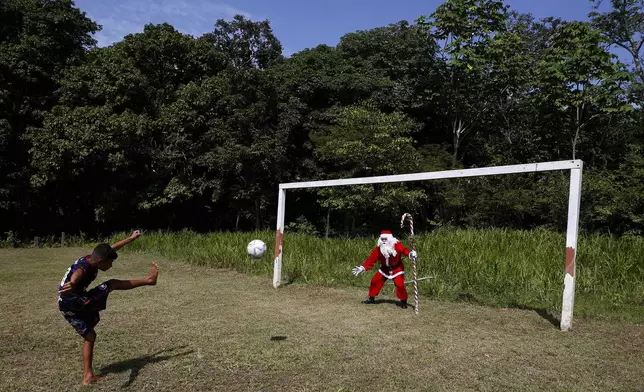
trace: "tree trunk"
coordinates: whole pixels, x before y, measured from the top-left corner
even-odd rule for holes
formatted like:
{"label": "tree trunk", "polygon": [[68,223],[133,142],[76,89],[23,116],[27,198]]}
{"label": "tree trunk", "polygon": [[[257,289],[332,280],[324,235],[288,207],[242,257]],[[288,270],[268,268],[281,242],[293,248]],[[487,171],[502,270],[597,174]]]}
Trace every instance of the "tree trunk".
{"label": "tree trunk", "polygon": [[258,199],[255,200],[256,214],[255,213],[256,218],[255,227],[257,231],[259,231],[261,227],[260,210],[260,200]]}
{"label": "tree trunk", "polygon": [[584,106],[583,102],[582,104],[577,106],[576,126],[575,135],[572,144],[572,160],[575,160],[576,154],[576,147],[580,131],[581,125],[581,117],[583,114]]}
{"label": "tree trunk", "polygon": [[453,135],[453,149],[454,147],[453,154],[453,159],[454,163],[456,163],[458,159],[457,160],[458,154],[458,150],[460,143],[459,136],[460,136],[456,127],[456,121],[454,121],[452,126],[453,130],[452,129]]}
{"label": "tree trunk", "polygon": [[641,84],[642,83],[644,83],[644,69],[643,64],[640,59],[638,59],[634,57],[634,62],[636,70],[636,74],[639,76]]}
{"label": "tree trunk", "polygon": [[454,163],[458,162],[458,152],[464,138],[466,136],[470,129],[461,119],[457,120],[455,119],[452,123],[453,141],[453,145],[454,149],[453,156]]}
{"label": "tree trunk", "polygon": [[343,214],[343,235],[347,235],[345,234],[348,233],[349,229],[349,216],[346,212],[344,213]]}
{"label": "tree trunk", "polygon": [[326,224],[326,231],[325,238],[329,239],[330,225],[330,221],[331,207],[329,206],[327,211]]}
{"label": "tree trunk", "polygon": [[633,58],[633,62],[635,69],[636,77],[639,75],[640,83],[644,83],[644,64],[640,55],[640,51],[644,44],[644,40],[641,40],[638,42],[631,40],[631,46],[630,44],[631,49],[629,51]]}
{"label": "tree trunk", "polygon": [[[415,227],[419,228],[421,231],[425,231],[425,222],[426,220],[425,215],[426,217],[425,212],[426,208],[425,207],[421,207],[420,210],[420,216],[421,218],[419,223],[421,223]],[[421,227],[418,227],[419,226]]]}
{"label": "tree trunk", "polygon": [[240,216],[240,212],[239,210],[237,211],[235,227],[235,231],[238,231],[239,229]]}

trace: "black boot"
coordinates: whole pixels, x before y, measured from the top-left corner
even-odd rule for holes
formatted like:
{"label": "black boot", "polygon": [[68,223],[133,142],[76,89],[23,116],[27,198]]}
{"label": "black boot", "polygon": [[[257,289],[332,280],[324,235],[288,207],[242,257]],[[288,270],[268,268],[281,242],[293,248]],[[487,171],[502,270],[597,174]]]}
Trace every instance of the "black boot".
{"label": "black boot", "polygon": [[370,297],[362,302],[365,304],[375,304],[375,297]]}
{"label": "black boot", "polygon": [[407,309],[408,307],[407,300],[401,300],[400,303],[400,307],[404,309]]}

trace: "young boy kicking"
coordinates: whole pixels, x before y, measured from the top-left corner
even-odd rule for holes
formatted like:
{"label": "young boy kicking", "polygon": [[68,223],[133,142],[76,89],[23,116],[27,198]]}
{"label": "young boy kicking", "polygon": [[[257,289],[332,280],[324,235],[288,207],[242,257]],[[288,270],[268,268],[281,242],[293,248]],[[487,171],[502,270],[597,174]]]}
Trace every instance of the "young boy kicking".
{"label": "young boy kicking", "polygon": [[156,285],[158,273],[158,265],[154,262],[147,278],[138,280],[108,280],[88,291],[89,284],[97,278],[98,270],[106,271],[112,267],[112,262],[118,258],[116,251],[140,236],[140,231],[134,231],[131,236],[112,245],[102,243],[95,247],[91,255],[79,258],[66,272],[58,288],[58,306],[64,317],[84,339],[82,353],[84,368],[84,377],[83,384],[87,385],[105,378],[95,376],[92,368],[93,350],[96,337],[95,327],[100,320],[99,311],[104,310],[109,293],[114,290],[126,290],[147,285]]}

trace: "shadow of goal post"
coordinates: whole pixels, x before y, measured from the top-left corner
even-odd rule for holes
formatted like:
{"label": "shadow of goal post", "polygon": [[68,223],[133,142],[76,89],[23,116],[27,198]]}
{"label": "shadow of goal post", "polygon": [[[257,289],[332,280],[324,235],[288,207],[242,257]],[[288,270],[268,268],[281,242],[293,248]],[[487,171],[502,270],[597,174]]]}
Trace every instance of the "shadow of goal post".
{"label": "shadow of goal post", "polygon": [[368,177],[304,182],[284,183],[279,185],[275,252],[273,270],[273,287],[278,288],[281,284],[282,257],[284,250],[284,229],[286,190],[291,189],[297,189],[368,184],[419,181],[458,178],[537,172],[570,170],[570,179],[567,226],[564,271],[564,288],[562,298],[562,308],[560,326],[561,331],[571,330],[573,314],[576,272],[576,263],[581,195],[583,161],[579,160],[558,161],[467,169]]}

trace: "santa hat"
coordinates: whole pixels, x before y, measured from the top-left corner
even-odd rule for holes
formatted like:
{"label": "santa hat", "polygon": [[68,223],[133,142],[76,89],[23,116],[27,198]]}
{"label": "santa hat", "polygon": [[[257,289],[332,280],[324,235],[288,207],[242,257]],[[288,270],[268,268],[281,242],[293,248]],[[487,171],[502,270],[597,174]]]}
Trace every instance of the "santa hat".
{"label": "santa hat", "polygon": [[[395,238],[390,230],[386,230],[381,231],[381,232],[377,242],[378,247],[383,245],[383,243],[382,239],[385,238],[387,242],[388,245],[391,246],[399,241]],[[393,254],[395,257],[395,250]]]}
{"label": "santa hat", "polygon": [[379,240],[379,242],[381,238],[385,238],[389,240],[390,241],[395,240],[395,239],[391,231],[387,230],[382,230],[380,234]]}

